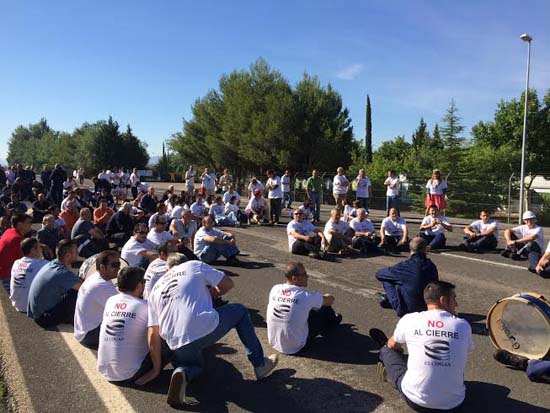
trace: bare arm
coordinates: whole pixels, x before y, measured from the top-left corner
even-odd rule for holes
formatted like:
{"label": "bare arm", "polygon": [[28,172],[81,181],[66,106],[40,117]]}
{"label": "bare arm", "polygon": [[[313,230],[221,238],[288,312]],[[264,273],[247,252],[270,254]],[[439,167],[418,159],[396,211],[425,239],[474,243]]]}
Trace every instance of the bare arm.
{"label": "bare arm", "polygon": [[160,373],[162,368],[161,349],[161,339],[159,331],[159,326],[152,326],[148,328],[148,343],[150,351],[150,355],[153,363],[153,368],[149,371],[136,380],[136,385],[143,385],[156,378]]}
{"label": "bare arm", "polygon": [[402,346],[400,343],[396,342],[393,336],[388,339],[387,346],[388,348],[393,349],[398,351],[402,351]]}

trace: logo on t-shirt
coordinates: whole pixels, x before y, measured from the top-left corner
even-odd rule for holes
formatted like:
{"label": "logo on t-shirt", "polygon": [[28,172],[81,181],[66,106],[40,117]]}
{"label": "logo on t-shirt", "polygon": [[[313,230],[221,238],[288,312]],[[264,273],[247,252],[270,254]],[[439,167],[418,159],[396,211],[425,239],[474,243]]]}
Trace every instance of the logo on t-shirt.
{"label": "logo on t-shirt", "polygon": [[14,277],[14,287],[17,288],[22,287],[24,283],[25,279],[26,273],[22,272],[24,273],[17,273]]}
{"label": "logo on t-shirt", "polygon": [[123,319],[116,319],[111,321],[106,325],[105,329],[105,333],[110,336],[114,339],[122,339],[123,334],[125,325],[125,320]]}
{"label": "logo on t-shirt", "polygon": [[169,282],[161,292],[161,299],[166,300],[174,296],[177,291],[178,283],[178,279],[174,279]]}
{"label": "logo on t-shirt", "polygon": [[288,319],[289,314],[290,310],[290,304],[279,304],[273,308],[273,316],[281,320],[285,320]]}
{"label": "logo on t-shirt", "polygon": [[450,346],[448,341],[442,340],[432,340],[425,343],[424,346],[426,356],[435,360],[442,361],[446,361],[450,360]]}

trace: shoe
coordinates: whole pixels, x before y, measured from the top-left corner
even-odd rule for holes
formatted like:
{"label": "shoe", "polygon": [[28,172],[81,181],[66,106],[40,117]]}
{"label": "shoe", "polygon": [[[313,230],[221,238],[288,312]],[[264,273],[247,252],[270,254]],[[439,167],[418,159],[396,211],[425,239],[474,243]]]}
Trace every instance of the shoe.
{"label": "shoe", "polygon": [[505,250],[501,252],[501,256],[506,257],[504,258],[509,258],[511,254],[511,252],[506,250]]}
{"label": "shoe", "polygon": [[531,266],[529,266],[528,269],[528,271],[534,274],[537,274],[536,269]]}
{"label": "shoe", "polygon": [[386,334],[381,330],[376,328],[370,328],[369,333],[370,337],[381,347],[385,346],[388,340],[388,338]]}
{"label": "shoe", "polygon": [[497,361],[508,366],[510,366],[520,370],[526,371],[528,364],[528,358],[521,356],[513,354],[505,350],[499,349],[494,352],[493,356],[495,359]]}
{"label": "shoe", "polygon": [[239,267],[242,263],[235,255],[226,259],[226,265],[233,266]]}
{"label": "shoe", "polygon": [[234,226],[237,228],[240,228],[241,227],[241,223],[237,221]]}
{"label": "shoe", "polygon": [[377,376],[378,376],[380,381],[385,382],[387,382],[387,372],[385,367],[383,363],[382,362],[378,362],[377,365]]}
{"label": "shoe", "polygon": [[186,387],[187,383],[184,370],[182,367],[179,367],[174,370],[171,377],[169,389],[168,388],[167,402],[170,406],[174,406],[186,403]]}
{"label": "shoe", "polygon": [[336,325],[341,324],[341,323],[343,319],[343,318],[342,314],[338,313],[336,313],[334,321],[335,326]]}
{"label": "shoe", "polygon": [[308,252],[308,257],[316,259],[321,259],[321,257],[319,253],[314,252],[310,252],[309,254]]}
{"label": "shoe", "polygon": [[263,379],[264,378],[268,376],[273,370],[276,366],[278,362],[278,354],[274,354],[267,357],[264,357],[264,364],[261,366],[254,368],[254,370],[257,380]]}
{"label": "shoe", "polygon": [[519,254],[515,253],[512,253],[510,257],[511,257],[511,259],[515,261],[519,261],[523,259],[522,258]]}
{"label": "shoe", "polygon": [[392,308],[386,293],[384,292],[379,292],[375,293],[375,298],[378,302],[381,307],[387,309],[388,309]]}
{"label": "shoe", "polygon": [[469,245],[465,243],[463,243],[459,245],[460,250],[464,251],[465,252],[470,252],[469,247]]}

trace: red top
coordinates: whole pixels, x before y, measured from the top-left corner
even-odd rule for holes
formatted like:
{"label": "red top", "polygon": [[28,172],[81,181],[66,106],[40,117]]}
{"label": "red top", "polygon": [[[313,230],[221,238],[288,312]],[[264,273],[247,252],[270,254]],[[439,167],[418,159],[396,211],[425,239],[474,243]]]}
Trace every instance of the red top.
{"label": "red top", "polygon": [[0,239],[0,279],[5,280],[9,279],[11,274],[11,269],[14,262],[16,260],[23,256],[20,244],[24,238],[15,228],[8,228],[4,233]]}

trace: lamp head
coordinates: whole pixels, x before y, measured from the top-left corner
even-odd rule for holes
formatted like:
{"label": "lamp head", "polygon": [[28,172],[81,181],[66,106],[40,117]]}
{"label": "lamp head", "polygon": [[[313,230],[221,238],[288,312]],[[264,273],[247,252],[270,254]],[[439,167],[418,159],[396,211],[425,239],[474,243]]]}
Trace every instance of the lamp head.
{"label": "lamp head", "polygon": [[532,41],[532,37],[529,35],[525,33],[520,36],[520,39],[527,42],[531,42]]}

